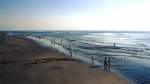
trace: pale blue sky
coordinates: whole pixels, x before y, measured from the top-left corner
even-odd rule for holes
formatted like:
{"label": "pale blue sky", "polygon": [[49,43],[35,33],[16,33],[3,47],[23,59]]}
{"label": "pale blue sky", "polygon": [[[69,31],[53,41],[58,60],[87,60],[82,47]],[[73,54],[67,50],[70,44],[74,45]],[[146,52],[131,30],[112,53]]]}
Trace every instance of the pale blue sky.
{"label": "pale blue sky", "polygon": [[138,31],[144,30],[148,30],[150,31],[150,1],[148,0],[0,0],[0,30],[140,30]]}

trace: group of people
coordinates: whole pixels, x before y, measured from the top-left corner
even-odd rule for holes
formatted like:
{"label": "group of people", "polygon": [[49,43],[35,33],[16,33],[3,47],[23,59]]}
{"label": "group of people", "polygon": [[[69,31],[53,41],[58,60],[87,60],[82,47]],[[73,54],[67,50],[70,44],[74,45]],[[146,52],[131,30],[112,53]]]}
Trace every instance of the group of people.
{"label": "group of people", "polygon": [[110,58],[105,57],[104,62],[104,70],[108,70],[109,71],[111,67],[111,58],[109,57]]}
{"label": "group of people", "polygon": [[51,40],[51,44],[54,44],[55,46],[56,40]]}

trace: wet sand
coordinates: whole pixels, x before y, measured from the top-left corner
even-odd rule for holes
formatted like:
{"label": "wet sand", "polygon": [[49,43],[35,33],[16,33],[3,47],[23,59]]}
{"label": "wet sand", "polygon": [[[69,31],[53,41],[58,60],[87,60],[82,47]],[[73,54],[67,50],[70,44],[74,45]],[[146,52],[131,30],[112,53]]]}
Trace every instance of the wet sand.
{"label": "wet sand", "polygon": [[54,49],[50,48],[46,48],[31,40],[23,37],[14,37],[2,44],[0,44],[0,84],[128,84],[130,83],[126,80],[115,74],[111,72],[105,71],[103,69],[99,68],[95,68],[88,64],[82,62],[82,61],[74,59],[61,53]]}

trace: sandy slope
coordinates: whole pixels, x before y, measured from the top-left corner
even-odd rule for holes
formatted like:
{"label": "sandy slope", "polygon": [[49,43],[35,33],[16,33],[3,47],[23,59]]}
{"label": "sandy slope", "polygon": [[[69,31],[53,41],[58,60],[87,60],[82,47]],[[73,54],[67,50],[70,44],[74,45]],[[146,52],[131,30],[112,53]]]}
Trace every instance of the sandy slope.
{"label": "sandy slope", "polygon": [[61,53],[56,50],[48,48],[45,48],[39,45],[31,40],[19,37],[16,37],[9,40],[4,44],[0,44],[0,84],[130,84],[125,80],[114,74],[110,72],[105,71],[102,69],[98,68],[94,68],[90,65],[86,64],[82,62],[68,57]]}

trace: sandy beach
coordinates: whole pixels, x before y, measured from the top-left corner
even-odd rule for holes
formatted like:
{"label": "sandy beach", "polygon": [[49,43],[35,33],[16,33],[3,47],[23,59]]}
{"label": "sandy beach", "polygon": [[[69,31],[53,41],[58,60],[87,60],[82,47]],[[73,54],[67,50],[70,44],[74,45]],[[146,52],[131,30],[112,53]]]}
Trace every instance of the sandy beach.
{"label": "sandy beach", "polygon": [[0,45],[0,84],[131,84],[126,80],[115,74],[111,72],[105,71],[103,69],[99,68],[92,67],[92,65],[88,64],[85,63],[79,60],[73,59],[71,57],[64,55],[66,54],[61,53],[54,49],[50,48],[46,48],[31,40],[24,37],[13,37]]}

